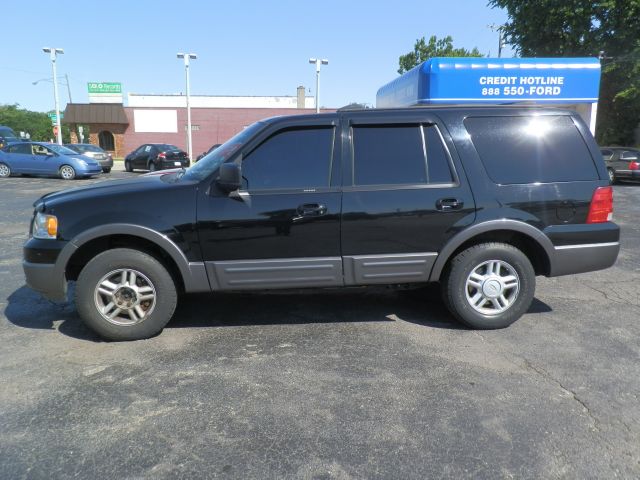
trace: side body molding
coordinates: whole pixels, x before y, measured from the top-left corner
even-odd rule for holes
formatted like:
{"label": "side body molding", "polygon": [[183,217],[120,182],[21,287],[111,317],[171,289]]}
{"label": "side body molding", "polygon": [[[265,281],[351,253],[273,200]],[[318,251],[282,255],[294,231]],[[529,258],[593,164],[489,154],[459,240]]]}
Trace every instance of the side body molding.
{"label": "side body molding", "polygon": [[84,244],[97,238],[113,235],[129,235],[142,238],[155,244],[170,256],[177,266],[181,274],[186,292],[210,292],[211,290],[205,267],[203,262],[189,262],[184,254],[177,245],[166,236],[150,228],[133,224],[109,224],[92,228],[81,233],[70,241],[60,253],[56,262],[56,275],[64,276],[67,263],[74,253]]}
{"label": "side body molding", "polygon": [[486,232],[501,230],[512,231],[524,234],[528,236],[538,243],[545,251],[550,262],[553,262],[555,254],[554,247],[551,241],[546,235],[536,228],[524,222],[507,219],[500,219],[487,221],[470,226],[453,237],[449,241],[441,250],[433,266],[429,280],[433,282],[438,281],[446,263],[455,250],[465,242],[473,237]]}

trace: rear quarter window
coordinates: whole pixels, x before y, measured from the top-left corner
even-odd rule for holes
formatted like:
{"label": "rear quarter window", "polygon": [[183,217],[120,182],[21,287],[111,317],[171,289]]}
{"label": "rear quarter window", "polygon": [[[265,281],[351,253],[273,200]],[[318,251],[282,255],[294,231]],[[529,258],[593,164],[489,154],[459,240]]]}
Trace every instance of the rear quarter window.
{"label": "rear quarter window", "polygon": [[465,120],[465,126],[490,178],[497,184],[514,184],[545,183],[598,180],[599,176],[594,161],[582,136],[570,116],[537,115],[530,116],[470,117]]}

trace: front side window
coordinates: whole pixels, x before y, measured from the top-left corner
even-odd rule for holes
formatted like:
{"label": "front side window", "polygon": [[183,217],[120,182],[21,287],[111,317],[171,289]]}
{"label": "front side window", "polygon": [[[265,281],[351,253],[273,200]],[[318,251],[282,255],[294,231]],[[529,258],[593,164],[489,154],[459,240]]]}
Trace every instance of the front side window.
{"label": "front side window", "polygon": [[248,190],[277,189],[302,189],[324,187],[329,187],[334,133],[333,127],[314,127],[282,130],[271,136],[243,158],[242,165],[242,174],[244,178],[244,187]]}
{"label": "front side window", "polygon": [[449,157],[436,126],[419,124],[407,125],[380,125],[354,126],[352,131],[353,143],[353,155],[354,185],[362,186],[373,185],[409,185],[439,183],[449,183],[453,181],[450,165]]}

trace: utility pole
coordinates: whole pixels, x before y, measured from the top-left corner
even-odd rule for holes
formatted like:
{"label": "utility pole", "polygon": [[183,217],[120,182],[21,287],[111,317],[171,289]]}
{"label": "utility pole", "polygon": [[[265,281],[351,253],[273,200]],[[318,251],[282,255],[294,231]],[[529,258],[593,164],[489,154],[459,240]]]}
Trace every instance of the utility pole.
{"label": "utility pole", "polygon": [[316,94],[315,98],[316,108],[316,113],[320,113],[320,97],[319,93],[320,89],[320,73],[321,65],[326,65],[329,63],[327,59],[314,58],[310,58],[309,61],[310,64],[315,64],[316,68]]}
{"label": "utility pole", "polygon": [[59,104],[59,100],[57,80],[57,75],[56,62],[58,54],[64,54],[64,50],[59,48],[53,48],[45,47],[42,52],[49,53],[52,64],[53,81],[54,89],[55,112],[56,116],[57,138],[57,144],[62,145],[62,139],[61,124]]}

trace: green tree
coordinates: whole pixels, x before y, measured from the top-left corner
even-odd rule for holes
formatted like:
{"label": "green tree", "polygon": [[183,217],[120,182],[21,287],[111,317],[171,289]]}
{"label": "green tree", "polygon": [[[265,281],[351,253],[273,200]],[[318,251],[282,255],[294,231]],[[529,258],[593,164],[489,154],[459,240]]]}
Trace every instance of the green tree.
{"label": "green tree", "polygon": [[602,74],[596,137],[601,144],[632,144],[633,133],[640,119],[640,0],[616,0],[598,1],[576,0],[489,0],[489,6],[506,9],[509,19],[502,29],[505,39],[521,56],[566,56],[602,56]]}
{"label": "green tree", "polygon": [[[54,138],[51,121],[47,114],[48,113],[31,111],[21,108],[16,104],[12,105],[0,105],[0,124],[12,128],[18,135],[21,131],[29,134],[32,141],[48,141]],[[70,135],[69,126],[62,124],[62,136],[65,143],[70,141]]]}
{"label": "green tree", "polygon": [[432,57],[480,57],[482,56],[476,47],[469,51],[464,48],[454,48],[453,43],[453,38],[449,36],[439,39],[434,35],[429,38],[428,44],[424,37],[416,40],[413,51],[399,57],[399,67],[398,72],[400,75]]}

